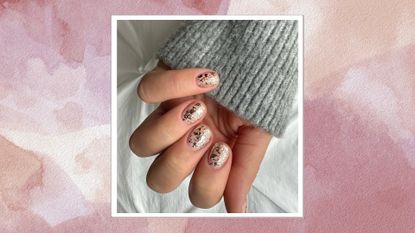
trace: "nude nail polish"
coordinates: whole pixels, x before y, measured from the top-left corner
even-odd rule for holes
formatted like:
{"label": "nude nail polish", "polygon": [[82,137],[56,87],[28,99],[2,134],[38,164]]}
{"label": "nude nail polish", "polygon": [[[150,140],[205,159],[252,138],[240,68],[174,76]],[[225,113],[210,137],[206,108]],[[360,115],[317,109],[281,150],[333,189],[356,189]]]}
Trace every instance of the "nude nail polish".
{"label": "nude nail polish", "polygon": [[219,168],[223,166],[227,160],[230,154],[230,148],[224,143],[218,142],[213,146],[208,158],[208,163],[211,167],[215,168]]}
{"label": "nude nail polish", "polygon": [[194,150],[200,150],[210,142],[212,136],[212,132],[211,131],[207,126],[202,124],[202,125],[197,126],[189,135],[187,139],[187,142],[190,147]]}
{"label": "nude nail polish", "polygon": [[206,110],[205,106],[201,103],[199,102],[198,102],[190,104],[188,107],[187,106],[183,112],[182,117],[182,119],[185,123],[190,124],[191,124],[202,118],[206,111]]}
{"label": "nude nail polish", "polygon": [[204,88],[211,87],[215,86],[219,84],[219,77],[217,73],[212,71],[210,71],[198,75],[196,79],[197,79],[197,85]]}

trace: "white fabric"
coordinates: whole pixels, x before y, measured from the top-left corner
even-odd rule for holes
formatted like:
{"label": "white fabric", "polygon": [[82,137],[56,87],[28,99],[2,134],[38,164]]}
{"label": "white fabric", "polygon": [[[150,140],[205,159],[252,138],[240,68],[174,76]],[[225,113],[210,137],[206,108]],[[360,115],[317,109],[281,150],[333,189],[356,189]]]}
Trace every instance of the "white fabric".
{"label": "white fabric", "polygon": [[[130,151],[128,144],[129,137],[134,130],[156,106],[143,103],[137,98],[136,87],[141,77],[147,72],[154,68],[158,61],[155,57],[155,53],[171,33],[181,25],[181,21],[118,21],[118,78],[117,82],[118,94],[118,120],[117,124],[118,130],[118,162],[117,166],[118,176],[118,193],[117,200],[118,212],[161,213],[188,213],[192,212],[221,213],[226,212],[223,200],[211,209],[200,209],[192,206],[188,198],[187,190],[190,176],[174,191],[167,194],[158,194],[147,187],[145,179],[147,171],[154,158],[139,158]],[[259,172],[248,196],[248,211],[255,213],[266,213],[297,212],[298,163],[297,148],[297,104],[295,100],[288,127],[282,139],[273,138],[269,146]]]}

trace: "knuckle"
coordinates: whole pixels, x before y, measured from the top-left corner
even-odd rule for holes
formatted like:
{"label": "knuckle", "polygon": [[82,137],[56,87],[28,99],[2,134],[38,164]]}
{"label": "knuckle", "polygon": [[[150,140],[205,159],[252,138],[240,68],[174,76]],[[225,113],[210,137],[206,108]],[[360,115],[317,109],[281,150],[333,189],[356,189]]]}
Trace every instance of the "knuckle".
{"label": "knuckle", "polygon": [[140,145],[140,140],[137,140],[136,136],[134,134],[130,137],[129,142],[129,146],[132,152],[139,157],[147,157],[152,155],[152,153],[144,148],[146,148],[147,147]]}
{"label": "knuckle", "polygon": [[[220,201],[220,197],[219,196],[218,198],[216,193],[212,193],[208,188],[204,188],[199,186],[199,187],[195,188],[197,187],[192,188],[191,194],[189,196],[191,203],[195,206],[199,208],[207,209],[212,207],[215,205]],[[194,185],[195,184],[191,185],[194,186]]]}
{"label": "knuckle", "polygon": [[158,122],[153,127],[153,132],[157,132],[157,137],[151,137],[152,140],[160,145],[162,145],[166,146],[171,145],[178,140],[180,132],[176,129],[175,128],[174,122],[170,121],[170,119],[166,119],[168,120],[162,120]]}
{"label": "knuckle", "polygon": [[161,137],[163,141],[171,143],[175,142],[177,139],[175,135],[177,134],[171,130],[170,130],[168,126],[163,126],[164,130],[160,131],[162,135],[160,135],[160,139]]}
{"label": "knuckle", "polygon": [[152,190],[158,193],[166,193],[170,192],[174,190],[174,187],[173,189],[170,187],[162,183],[158,182],[158,179],[154,178],[152,174],[152,169],[151,167],[147,174],[146,179],[147,186]]}
{"label": "knuckle", "polygon": [[169,85],[170,91],[171,92],[173,96],[175,96],[179,93],[183,92],[183,86],[181,84],[182,77],[177,73],[172,73],[170,79]]}

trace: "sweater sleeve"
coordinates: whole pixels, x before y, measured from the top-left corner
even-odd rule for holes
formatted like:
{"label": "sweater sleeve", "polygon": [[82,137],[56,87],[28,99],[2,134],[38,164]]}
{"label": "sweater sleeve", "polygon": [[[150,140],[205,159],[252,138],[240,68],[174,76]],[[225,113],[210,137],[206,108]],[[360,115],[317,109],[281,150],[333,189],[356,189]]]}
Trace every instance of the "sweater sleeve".
{"label": "sweater sleeve", "polygon": [[191,68],[208,68],[216,71],[220,75],[220,86],[208,94],[219,103],[235,113],[239,116],[266,130],[275,136],[280,137],[283,133],[286,127],[291,106],[297,90],[297,51],[297,22],[289,20],[255,21],[192,21],[181,28],[169,39],[159,52],[159,58],[167,65],[174,69]]}

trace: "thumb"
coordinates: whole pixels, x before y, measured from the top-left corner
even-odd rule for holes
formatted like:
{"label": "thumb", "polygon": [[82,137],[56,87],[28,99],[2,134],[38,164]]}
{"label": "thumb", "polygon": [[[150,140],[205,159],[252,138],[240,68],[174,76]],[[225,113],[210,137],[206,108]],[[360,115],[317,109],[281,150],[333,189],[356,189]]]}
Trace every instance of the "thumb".
{"label": "thumb", "polygon": [[247,195],[259,169],[261,163],[272,136],[263,130],[257,128],[244,126],[238,130],[239,135],[233,147],[233,155],[232,165],[224,195],[225,204],[228,212],[232,213],[245,212],[247,204]]}

